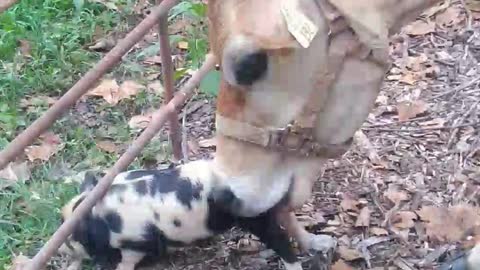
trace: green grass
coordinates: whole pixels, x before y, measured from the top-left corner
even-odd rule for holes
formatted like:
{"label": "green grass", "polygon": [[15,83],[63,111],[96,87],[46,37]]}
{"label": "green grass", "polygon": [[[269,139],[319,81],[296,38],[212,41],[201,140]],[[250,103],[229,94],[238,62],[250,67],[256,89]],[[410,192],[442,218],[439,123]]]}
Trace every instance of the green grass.
{"label": "green grass", "polygon": [[[0,149],[4,148],[16,135],[49,108],[47,104],[39,102],[27,108],[20,106],[22,98],[42,96],[59,97],[104,55],[87,49],[100,36],[112,33],[125,33],[135,25],[130,21],[134,0],[110,1],[122,7],[119,11],[109,9],[101,4],[75,0],[22,0],[15,6],[0,15],[0,102]],[[87,103],[91,106],[91,112],[94,116],[95,126],[88,126],[85,121],[86,114],[75,111],[68,113],[50,129],[60,135],[65,147],[47,162],[30,163],[33,175],[28,182],[0,190],[0,270],[9,264],[14,254],[34,255],[58,226],[60,207],[77,192],[76,185],[66,184],[62,177],[90,169],[106,169],[115,162],[119,154],[106,153],[96,147],[96,140],[112,139],[120,145],[127,146],[138,132],[130,130],[127,125],[130,116],[138,114],[147,109],[161,104],[161,96],[141,91],[134,99],[121,101],[118,105],[112,106],[99,99],[90,98]],[[180,41],[187,41],[189,45],[188,52],[182,52],[186,65],[177,69],[177,78],[183,75],[187,69],[196,69],[202,62],[207,51],[206,31],[204,22],[205,4],[185,1],[171,12],[171,20],[187,19],[191,22],[182,34],[170,37],[173,46]],[[159,67],[143,66],[143,59],[157,53],[159,44],[154,42],[146,47],[130,52],[123,62],[107,75],[120,81],[131,79],[147,84],[145,77],[158,71]],[[164,138],[150,144],[131,167],[139,167],[149,163],[168,159],[170,151],[168,141]],[[30,45],[29,55],[22,54],[19,45],[21,39]]]}

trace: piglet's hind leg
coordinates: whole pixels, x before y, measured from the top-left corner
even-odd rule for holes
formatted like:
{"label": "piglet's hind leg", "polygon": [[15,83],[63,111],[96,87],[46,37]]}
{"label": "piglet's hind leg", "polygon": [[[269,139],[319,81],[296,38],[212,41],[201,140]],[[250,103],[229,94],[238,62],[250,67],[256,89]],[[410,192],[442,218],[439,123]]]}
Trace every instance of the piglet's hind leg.
{"label": "piglet's hind leg", "polygon": [[116,270],[134,270],[136,265],[141,261],[144,256],[144,254],[136,251],[130,250],[122,250],[121,255],[122,253],[122,258],[121,262],[117,266]]}

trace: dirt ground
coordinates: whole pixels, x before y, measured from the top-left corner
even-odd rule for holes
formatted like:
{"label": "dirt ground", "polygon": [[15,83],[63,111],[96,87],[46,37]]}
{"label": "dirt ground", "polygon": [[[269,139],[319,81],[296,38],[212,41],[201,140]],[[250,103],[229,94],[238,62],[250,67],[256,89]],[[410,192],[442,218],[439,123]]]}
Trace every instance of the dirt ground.
{"label": "dirt ground", "polygon": [[[416,22],[392,39],[391,50],[393,64],[373,110],[356,138],[356,145],[341,158],[330,162],[316,184],[312,201],[297,213],[311,232],[334,235],[340,241],[335,269],[344,269],[341,263],[346,262],[354,269],[364,269],[370,267],[381,269],[433,269],[438,262],[446,261],[450,255],[470,244],[468,236],[473,234],[464,218],[473,213],[478,216],[478,209],[460,205],[465,202],[474,207],[479,205],[480,163],[480,99],[478,62],[480,58],[480,26],[477,13],[468,14],[460,2],[435,10],[434,14],[424,20]],[[234,230],[218,238],[205,248],[192,247],[174,254],[168,269],[282,269],[277,259],[250,236]],[[208,137],[214,122],[214,104],[209,103],[191,114],[189,124],[191,136],[200,140]],[[309,256],[303,256],[304,261],[308,264]]]}
{"label": "dirt ground", "polygon": [[[434,269],[437,264],[446,260],[452,255],[470,245],[479,231],[480,147],[480,88],[480,73],[478,63],[480,59],[480,13],[467,13],[460,1],[437,8],[392,38],[391,53],[393,63],[374,108],[358,134],[354,146],[341,158],[330,161],[316,183],[313,198],[297,214],[311,232],[333,235],[339,242],[333,269]],[[154,269],[283,269],[279,259],[249,235],[235,229],[200,246],[186,248],[173,253],[169,261]],[[210,157],[215,150],[202,140],[213,137],[215,103],[198,97],[188,105],[187,130],[195,149],[191,159]],[[300,254],[307,268],[311,257]]]}
{"label": "dirt ground", "polygon": [[[447,260],[450,255],[470,244],[468,236],[475,235],[465,220],[472,213],[478,217],[478,208],[452,208],[465,202],[474,207],[479,205],[480,165],[480,99],[478,62],[480,58],[480,14],[468,14],[459,2],[436,10],[434,14],[424,20],[416,22],[392,39],[391,50],[393,64],[373,110],[356,138],[355,146],[340,159],[331,160],[316,183],[313,198],[297,214],[312,233],[325,233],[337,237],[339,242],[334,269],[364,269],[370,267],[381,269],[433,269],[437,263]],[[234,230],[211,241],[209,246],[187,248],[173,254],[169,264],[155,269],[283,269],[277,258],[250,236]],[[198,141],[210,137],[214,126],[214,104],[204,100],[197,100],[188,106],[195,109],[190,112],[188,125],[190,136]],[[204,148],[200,148],[202,158],[210,152]],[[305,255],[301,257],[308,264],[309,256]],[[343,261],[352,267],[344,266]]]}

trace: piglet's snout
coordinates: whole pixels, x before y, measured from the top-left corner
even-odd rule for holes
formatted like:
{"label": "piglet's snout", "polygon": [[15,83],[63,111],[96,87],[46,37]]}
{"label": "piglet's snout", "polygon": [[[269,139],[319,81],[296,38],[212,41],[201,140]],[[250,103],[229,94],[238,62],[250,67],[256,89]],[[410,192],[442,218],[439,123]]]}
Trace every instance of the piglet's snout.
{"label": "piglet's snout", "polygon": [[250,86],[264,77],[268,70],[268,57],[267,52],[256,46],[254,42],[245,37],[238,37],[227,43],[224,52],[222,62],[224,76],[227,82],[233,85],[242,86]]}

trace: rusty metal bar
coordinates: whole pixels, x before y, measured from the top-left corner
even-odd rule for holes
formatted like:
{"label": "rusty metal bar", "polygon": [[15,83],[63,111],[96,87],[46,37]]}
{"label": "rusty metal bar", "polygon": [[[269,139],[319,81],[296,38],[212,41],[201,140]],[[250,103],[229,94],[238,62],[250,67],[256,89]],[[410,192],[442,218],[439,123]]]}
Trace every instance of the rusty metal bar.
{"label": "rusty metal bar", "polygon": [[136,140],[132,143],[128,149],[119,159],[83,201],[75,210],[70,218],[65,221],[52,236],[26,267],[25,270],[37,270],[42,268],[46,263],[56,252],[61,245],[72,232],[74,228],[79,222],[95,204],[98,200],[104,196],[113,181],[114,177],[120,172],[125,170],[128,166],[136,157],[150,140],[156,135],[163,125],[168,120],[168,116],[177,111],[180,106],[192,95],[193,91],[207,73],[214,68],[215,62],[215,57],[208,54],[206,60],[200,69],[196,71],[183,87],[173,98],[167,105],[163,106],[155,112],[149,125]]}
{"label": "rusty metal bar", "polygon": [[[164,104],[166,104],[173,98],[174,86],[174,67],[172,61],[170,44],[168,32],[168,17],[162,17],[159,22],[158,27],[159,33],[160,53],[161,59],[162,71],[164,90]],[[169,115],[169,135],[171,142],[173,155],[177,162],[183,159],[181,144],[181,131],[180,126],[178,120],[178,116],[175,112]]]}
{"label": "rusty metal bar", "polygon": [[153,9],[150,15],[148,16],[109,52],[105,56],[95,67],[88,72],[43,115],[33,123],[25,130],[20,134],[0,152],[0,170],[16,157],[39,136],[49,128],[53,123],[57,119],[83,95],[88,91],[99,78],[121,60],[122,56],[128,52],[151,28],[155,26],[160,18],[168,15],[168,11],[180,0],[163,0],[161,4]]}
{"label": "rusty metal bar", "polygon": [[15,4],[18,0],[0,0],[0,13],[1,13],[6,10],[8,9]]}

